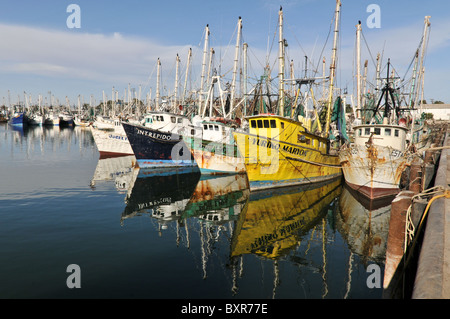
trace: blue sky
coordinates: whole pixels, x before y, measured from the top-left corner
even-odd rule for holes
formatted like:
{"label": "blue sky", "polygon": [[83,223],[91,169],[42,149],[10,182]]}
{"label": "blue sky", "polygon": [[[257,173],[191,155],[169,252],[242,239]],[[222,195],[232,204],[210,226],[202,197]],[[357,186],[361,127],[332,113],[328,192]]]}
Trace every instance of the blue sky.
{"label": "blue sky", "polygon": [[[277,43],[272,43],[275,37],[279,6],[283,7],[285,27],[284,34],[288,44],[288,58],[293,60],[297,78],[302,72],[305,54],[315,66],[321,59],[320,55],[329,31],[335,7],[335,0],[259,0],[201,1],[77,0],[65,1],[5,0],[0,2],[0,99],[7,99],[9,89],[12,104],[23,97],[24,91],[36,101],[38,95],[48,96],[50,92],[64,104],[66,95],[73,105],[81,94],[87,103],[92,95],[99,103],[103,90],[109,99],[113,87],[118,91],[120,99],[128,85],[136,89],[140,86],[142,99],[151,90],[154,98],[156,87],[156,59],[161,58],[164,91],[171,92],[174,86],[176,53],[181,57],[180,83],[183,82],[188,49],[192,48],[194,52],[190,85],[194,88],[200,79],[201,54],[205,26],[209,23],[211,34],[211,45],[216,50],[215,65],[225,78],[230,79],[238,17],[243,17],[243,40],[249,44],[249,77],[260,77],[266,58],[272,66],[277,57]],[[447,74],[450,69],[450,3],[446,0],[426,1],[342,0],[337,85],[353,93],[354,73],[355,26],[361,19],[364,37],[361,59],[369,61],[369,75],[374,73],[373,57],[379,52],[383,54],[384,65],[389,57],[398,74],[403,76],[406,72],[422,35],[425,15],[431,16],[431,32],[425,64],[425,100],[439,100],[450,103]],[[65,11],[71,2],[81,7],[81,29],[68,29],[66,22],[69,14]],[[381,28],[369,28],[366,22],[371,13],[366,11],[369,4],[377,4],[380,8]],[[329,62],[331,55],[331,39],[322,53]],[[277,73],[276,63],[273,76]]]}

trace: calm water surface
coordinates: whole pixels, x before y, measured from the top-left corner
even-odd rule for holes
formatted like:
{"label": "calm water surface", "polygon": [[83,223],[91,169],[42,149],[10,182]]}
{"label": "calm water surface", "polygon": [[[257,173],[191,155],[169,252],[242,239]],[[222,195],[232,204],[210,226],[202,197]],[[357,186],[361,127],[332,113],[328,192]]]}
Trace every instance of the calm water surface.
{"label": "calm water surface", "polygon": [[[45,128],[14,129],[6,124],[0,124],[0,242],[2,249],[0,256],[0,298],[120,298],[207,299],[211,298],[302,299],[340,299],[381,298],[381,288],[369,288],[367,267],[372,264],[380,266],[381,286],[390,210],[390,206],[369,207],[358,201],[339,180],[310,188],[286,189],[280,192],[249,193],[246,176],[203,178],[196,170],[174,173],[134,168],[134,156],[100,159],[89,128]],[[79,266],[81,288],[68,289],[67,280],[72,273],[66,270],[72,263]]]}

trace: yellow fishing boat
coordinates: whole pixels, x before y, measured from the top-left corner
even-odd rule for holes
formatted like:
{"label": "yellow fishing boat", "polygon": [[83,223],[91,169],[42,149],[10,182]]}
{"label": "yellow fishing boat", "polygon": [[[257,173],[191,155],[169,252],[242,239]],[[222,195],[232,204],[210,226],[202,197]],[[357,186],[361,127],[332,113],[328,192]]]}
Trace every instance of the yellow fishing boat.
{"label": "yellow fishing boat", "polygon": [[[283,16],[281,7],[279,13],[279,87],[277,115],[273,114],[262,114],[246,117],[249,123],[248,132],[233,132],[240,153],[244,160],[251,190],[307,184],[329,180],[342,175],[339,158],[331,149],[331,136],[330,132],[334,85],[338,25],[340,8],[340,0],[336,0],[335,17],[335,34],[330,68],[329,87],[328,95],[326,99],[326,123],[323,131],[317,111],[315,122],[319,128],[315,135],[311,125],[311,118],[307,118],[298,113],[297,99],[299,95],[301,85],[306,82],[310,86],[314,79],[300,79],[295,81],[300,85],[295,102],[290,105],[291,109],[285,108],[284,69],[284,53],[285,41],[283,35]],[[340,101],[337,105],[342,106]]]}
{"label": "yellow fishing boat", "polygon": [[326,138],[309,132],[297,121],[276,115],[265,115],[249,116],[249,133],[234,132],[235,139],[240,152],[244,159],[251,190],[297,185],[318,182],[336,178],[342,174],[338,156],[330,153],[330,141]]}

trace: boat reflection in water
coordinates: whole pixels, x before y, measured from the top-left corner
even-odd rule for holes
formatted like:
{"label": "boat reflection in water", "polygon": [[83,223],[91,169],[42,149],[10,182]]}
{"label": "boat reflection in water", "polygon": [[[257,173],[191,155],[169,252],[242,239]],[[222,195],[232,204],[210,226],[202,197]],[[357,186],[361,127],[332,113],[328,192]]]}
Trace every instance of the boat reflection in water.
{"label": "boat reflection in water", "polygon": [[236,220],[247,201],[250,193],[248,179],[245,174],[235,174],[237,175],[215,176],[208,176],[202,175],[201,179],[197,185],[183,214],[184,219],[193,217],[197,217],[206,221],[212,222],[216,224],[224,223],[232,220]]}
{"label": "boat reflection in water", "polygon": [[157,219],[160,231],[167,228],[168,223],[179,220],[200,178],[200,170],[196,167],[182,167],[178,168],[140,168],[132,186],[129,190],[125,199],[126,206],[121,219],[122,226],[125,219],[148,214],[153,218]]}
{"label": "boat reflection in water", "polygon": [[360,255],[364,263],[370,262],[383,263],[385,259],[386,246],[389,230],[389,225],[392,197],[385,198],[378,200],[370,200],[360,194],[349,187],[345,183],[339,202],[340,210],[335,219],[336,227],[349,246],[351,252]]}
{"label": "boat reflection in water", "polygon": [[[320,222],[326,215],[341,191],[341,177],[330,181],[301,187],[294,187],[251,193],[246,208],[239,217],[233,237],[231,247],[231,258],[235,260],[235,264],[239,263],[238,259],[247,254],[253,254],[274,261],[275,268],[277,268],[277,261],[298,248],[304,236]],[[274,295],[278,280],[276,275],[279,271],[275,269],[274,284]],[[237,283],[233,289],[237,292]]]}
{"label": "boat reflection in water", "polygon": [[119,193],[126,193],[129,188],[134,181],[136,172],[139,168],[135,167],[136,159],[133,155],[126,156],[103,158],[99,158],[95,171],[90,184],[91,188],[95,188],[98,182],[114,181],[116,188]]}

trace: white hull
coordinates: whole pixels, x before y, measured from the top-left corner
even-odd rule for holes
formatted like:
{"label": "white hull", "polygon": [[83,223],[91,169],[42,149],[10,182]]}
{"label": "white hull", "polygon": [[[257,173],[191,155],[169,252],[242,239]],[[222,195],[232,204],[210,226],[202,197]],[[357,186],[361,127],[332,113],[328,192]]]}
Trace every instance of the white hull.
{"label": "white hull", "polygon": [[341,150],[339,154],[340,162],[342,166],[342,170],[347,184],[354,189],[373,199],[392,195],[398,192],[402,173],[411,161],[411,157],[403,152],[396,150],[391,147],[376,146],[375,144],[370,152],[365,146],[353,145],[349,147]]}
{"label": "white hull", "polygon": [[131,155],[134,155],[133,151],[124,130],[121,125],[114,130],[102,130],[92,127],[91,129],[96,145],[101,156]]}
{"label": "white hull", "polygon": [[222,155],[204,150],[190,150],[202,174],[231,174],[238,173],[238,174],[247,172],[246,171],[243,157],[237,156],[232,156]]}

